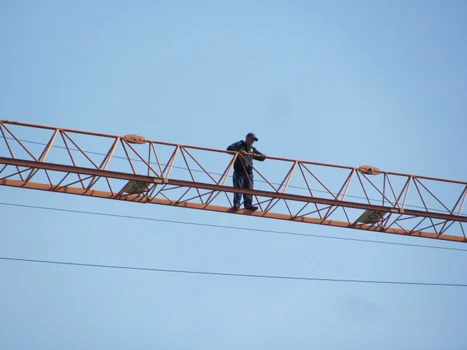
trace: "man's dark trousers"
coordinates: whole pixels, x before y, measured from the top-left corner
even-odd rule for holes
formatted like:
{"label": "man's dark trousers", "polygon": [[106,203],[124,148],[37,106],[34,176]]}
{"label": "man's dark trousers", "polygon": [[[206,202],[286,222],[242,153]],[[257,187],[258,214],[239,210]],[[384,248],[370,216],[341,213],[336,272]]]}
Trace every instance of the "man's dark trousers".
{"label": "man's dark trousers", "polygon": [[[234,171],[233,180],[233,184],[235,188],[253,189],[253,174],[246,173],[241,171]],[[248,194],[243,194],[244,203],[244,207],[248,207],[252,206],[252,196]],[[242,193],[234,193],[234,205],[239,207],[241,202],[242,197]]]}

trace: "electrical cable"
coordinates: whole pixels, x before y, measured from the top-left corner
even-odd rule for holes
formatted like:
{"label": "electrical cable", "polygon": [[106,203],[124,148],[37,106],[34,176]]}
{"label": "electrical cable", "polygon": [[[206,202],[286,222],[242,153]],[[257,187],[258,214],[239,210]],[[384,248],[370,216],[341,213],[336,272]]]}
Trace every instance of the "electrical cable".
{"label": "electrical cable", "polygon": [[100,216],[118,218],[136,220],[150,221],[166,223],[188,225],[224,229],[254,232],[279,234],[284,235],[319,238],[328,239],[379,244],[423,248],[467,252],[467,249],[449,247],[433,246],[417,244],[393,242],[382,241],[363,239],[333,236],[310,234],[288,231],[271,230],[224,225],[210,224],[195,222],[175,220],[161,219],[146,217],[134,216],[108,213],[60,208],[41,206],[0,202],[0,205],[23,208],[35,209],[70,213],[79,214]]}
{"label": "electrical cable", "polygon": [[9,261],[35,263],[73,266],[99,268],[143,271],[150,272],[177,273],[178,274],[204,275],[211,276],[238,277],[264,279],[291,280],[329,282],[352,283],[377,284],[396,285],[427,286],[452,287],[459,287],[463,288],[467,287],[467,284],[455,283],[416,282],[406,281],[395,281],[373,280],[351,279],[324,278],[314,277],[287,276],[279,275],[246,274],[242,273],[234,273],[190,270],[168,269],[157,268],[139,267],[119,265],[111,265],[84,263],[62,261],[44,260],[19,258],[5,257],[0,257],[0,260]]}

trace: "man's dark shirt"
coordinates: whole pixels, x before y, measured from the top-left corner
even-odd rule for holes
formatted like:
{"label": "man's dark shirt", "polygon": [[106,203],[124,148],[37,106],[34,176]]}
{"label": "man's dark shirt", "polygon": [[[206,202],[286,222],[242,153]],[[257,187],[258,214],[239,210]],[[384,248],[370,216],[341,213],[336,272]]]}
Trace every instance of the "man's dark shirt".
{"label": "man's dark shirt", "polygon": [[239,152],[244,151],[252,155],[245,155],[242,157],[238,157],[235,162],[234,167],[235,171],[245,173],[245,169],[248,174],[251,174],[253,171],[253,159],[260,161],[264,161],[266,159],[262,155],[256,148],[252,146],[248,146],[244,141],[240,141],[228,146],[227,150],[231,151],[235,151]]}

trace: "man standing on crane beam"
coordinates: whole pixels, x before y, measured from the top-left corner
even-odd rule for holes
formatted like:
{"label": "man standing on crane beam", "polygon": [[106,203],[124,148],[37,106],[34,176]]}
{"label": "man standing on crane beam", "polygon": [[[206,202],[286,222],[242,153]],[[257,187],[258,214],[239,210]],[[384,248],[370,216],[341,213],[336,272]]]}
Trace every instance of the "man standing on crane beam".
{"label": "man standing on crane beam", "polygon": [[[227,150],[239,152],[241,153],[237,158],[234,164],[233,184],[235,188],[253,189],[254,180],[253,171],[253,160],[264,161],[267,156],[259,151],[252,145],[259,140],[254,133],[248,133],[246,136],[245,141],[240,141],[233,144],[228,147]],[[245,209],[254,211],[258,209],[258,207],[253,205],[252,200],[252,196],[248,194],[243,194],[244,204]],[[240,207],[242,197],[242,193],[234,193],[234,209],[238,210]]]}

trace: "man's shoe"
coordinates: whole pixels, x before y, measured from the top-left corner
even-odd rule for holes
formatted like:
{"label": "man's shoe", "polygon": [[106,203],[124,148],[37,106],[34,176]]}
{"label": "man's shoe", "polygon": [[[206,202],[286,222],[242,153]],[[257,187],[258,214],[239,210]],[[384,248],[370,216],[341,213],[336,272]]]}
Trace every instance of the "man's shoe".
{"label": "man's shoe", "polygon": [[249,205],[250,206],[245,206],[246,211],[247,210],[255,211],[259,208],[257,206]]}
{"label": "man's shoe", "polygon": [[240,209],[240,205],[238,204],[233,204],[235,205],[231,208],[236,211]]}

